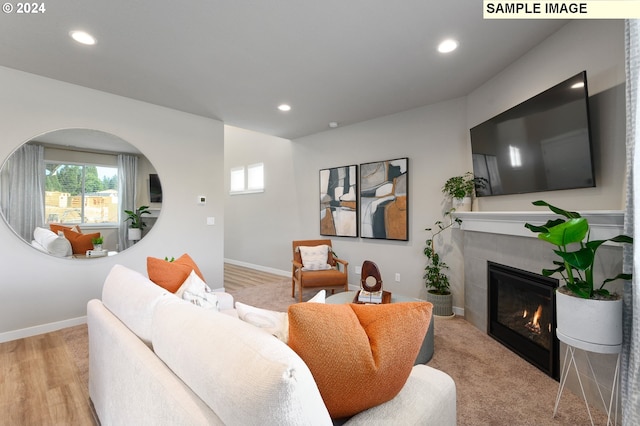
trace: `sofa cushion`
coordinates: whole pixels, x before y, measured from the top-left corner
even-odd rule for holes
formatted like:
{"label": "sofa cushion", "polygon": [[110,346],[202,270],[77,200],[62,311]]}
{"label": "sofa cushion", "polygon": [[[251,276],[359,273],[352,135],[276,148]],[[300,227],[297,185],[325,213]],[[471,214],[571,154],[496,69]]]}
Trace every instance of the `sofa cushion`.
{"label": "sofa cushion", "polygon": [[152,321],[153,312],[157,304],[162,300],[181,302],[177,297],[152,282],[146,277],[138,272],[117,264],[112,267],[104,283],[102,294],[102,301],[104,305],[144,342],[149,346],[151,345]]}
{"label": "sofa cushion", "polygon": [[310,371],[300,357],[285,344],[251,325],[232,317],[216,312],[201,309],[190,304],[159,304],[154,312],[153,345],[156,354],[179,377],[216,413],[225,424],[263,424],[267,425],[330,424],[330,418]]}
{"label": "sofa cushion", "polygon": [[61,257],[71,256],[72,252],[71,243],[64,236],[60,236],[50,230],[40,227],[36,227],[34,231],[34,241],[48,253],[54,256]]}
{"label": "sofa cushion", "polygon": [[330,414],[332,418],[347,417],[390,400],[396,396],[407,380],[426,334],[430,322],[432,305],[426,301],[377,305],[344,304],[340,305],[299,303],[289,306],[289,345],[305,362],[311,371]]}
{"label": "sofa cushion", "polygon": [[189,255],[185,253],[183,255],[171,262],[166,260],[152,257],[147,257],[147,272],[150,280],[171,292],[175,293],[185,281],[191,272],[195,271],[200,278],[205,281],[200,269]]}

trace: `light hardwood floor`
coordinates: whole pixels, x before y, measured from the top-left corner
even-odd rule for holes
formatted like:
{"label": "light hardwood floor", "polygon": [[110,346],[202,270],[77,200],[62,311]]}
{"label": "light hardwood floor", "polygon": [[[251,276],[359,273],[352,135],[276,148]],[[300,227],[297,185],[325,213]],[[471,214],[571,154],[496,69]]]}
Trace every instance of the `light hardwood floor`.
{"label": "light hardwood floor", "polygon": [[81,381],[70,353],[60,332],[54,332],[8,342],[0,344],[0,425],[96,425],[88,396],[87,385]]}
{"label": "light hardwood floor", "polygon": [[[65,341],[63,330],[8,342],[0,343],[0,426],[30,426],[55,425],[92,426],[98,424],[91,407],[86,379],[80,376],[73,357]],[[225,280],[225,287],[232,291],[238,290],[273,281],[282,281],[284,277],[229,264],[225,264],[224,272]]]}

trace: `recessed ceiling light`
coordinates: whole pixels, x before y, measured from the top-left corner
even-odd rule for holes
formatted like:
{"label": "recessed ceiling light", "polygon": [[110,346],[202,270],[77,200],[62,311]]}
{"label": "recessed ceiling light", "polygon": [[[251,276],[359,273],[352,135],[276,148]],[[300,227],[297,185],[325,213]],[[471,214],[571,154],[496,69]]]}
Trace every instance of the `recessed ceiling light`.
{"label": "recessed ceiling light", "polygon": [[338,126],[338,122],[332,121],[333,122],[329,122],[329,127],[332,128],[337,128]]}
{"label": "recessed ceiling light", "polygon": [[84,31],[72,31],[71,30],[70,35],[73,39],[79,43],[86,45],[94,45],[96,44],[96,40],[93,36],[88,33]]}
{"label": "recessed ceiling light", "polygon": [[291,110],[291,106],[287,104],[282,104],[278,106],[278,108],[280,111],[287,112]]}
{"label": "recessed ceiling light", "polygon": [[584,87],[584,82],[579,82],[574,84],[570,87],[573,89],[581,88]]}
{"label": "recessed ceiling light", "polygon": [[443,41],[438,45],[438,51],[441,53],[449,53],[457,49],[458,45],[457,41],[453,39],[447,39]]}

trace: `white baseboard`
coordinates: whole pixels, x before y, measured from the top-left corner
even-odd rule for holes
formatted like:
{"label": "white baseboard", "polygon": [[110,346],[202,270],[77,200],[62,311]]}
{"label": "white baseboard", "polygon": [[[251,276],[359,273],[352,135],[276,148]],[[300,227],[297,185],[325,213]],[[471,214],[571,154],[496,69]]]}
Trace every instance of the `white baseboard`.
{"label": "white baseboard", "polygon": [[464,317],[464,308],[453,306],[452,309],[455,315],[457,316]]}
{"label": "white baseboard", "polygon": [[74,326],[84,324],[88,321],[86,316],[83,316],[66,320],[30,327],[12,331],[0,333],[0,343],[47,333]]}
{"label": "white baseboard", "polygon": [[224,258],[224,262],[230,264],[249,268],[257,270],[264,272],[282,276],[287,277],[291,277],[291,271],[286,271],[254,264],[246,262],[230,259]]}

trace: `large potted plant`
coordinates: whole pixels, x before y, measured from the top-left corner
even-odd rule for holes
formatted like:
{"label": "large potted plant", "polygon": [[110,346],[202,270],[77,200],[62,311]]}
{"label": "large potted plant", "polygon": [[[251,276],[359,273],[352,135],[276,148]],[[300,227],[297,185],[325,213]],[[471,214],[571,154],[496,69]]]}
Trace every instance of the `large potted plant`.
{"label": "large potted plant", "polygon": [[149,206],[141,206],[134,211],[130,210],[123,210],[127,215],[126,221],[131,221],[128,232],[128,239],[134,241],[140,240],[142,236],[142,229],[147,225],[142,219],[142,214],[152,214],[149,210]]}
{"label": "large potted plant", "polygon": [[453,208],[459,211],[470,211],[472,206],[473,195],[476,188],[485,188],[487,179],[476,177],[470,172],[466,172],[464,175],[451,177],[445,183],[442,189],[442,192],[451,199]]}
{"label": "large potted plant", "polygon": [[456,210],[453,208],[445,213],[443,217],[446,221],[440,220],[436,221],[433,227],[424,229],[431,234],[427,241],[423,252],[428,261],[424,269],[425,272],[423,277],[427,289],[427,300],[433,304],[433,315],[450,317],[454,316],[452,309],[452,297],[449,279],[445,272],[449,267],[442,259],[436,248],[436,239],[441,233],[455,224],[459,224],[463,221],[450,215]]}
{"label": "large potted plant", "polygon": [[590,240],[590,230],[588,221],[578,213],[567,211],[549,204],[544,201],[534,201],[534,205],[547,207],[561,217],[547,221],[544,225],[538,226],[528,223],[524,226],[538,234],[538,238],[557,247],[554,252],[559,256],[559,260],[554,261],[555,269],[543,269],[542,274],[546,276],[560,274],[564,284],[556,290],[557,332],[560,339],[575,346],[605,345],[614,346],[622,343],[622,299],[618,294],[609,292],[604,286],[608,283],[619,279],[630,280],[632,275],[621,273],[612,278],[605,279],[598,286],[594,282],[594,269],[597,249],[606,242],[633,244],[633,238],[625,235],[620,235],[604,240]]}

